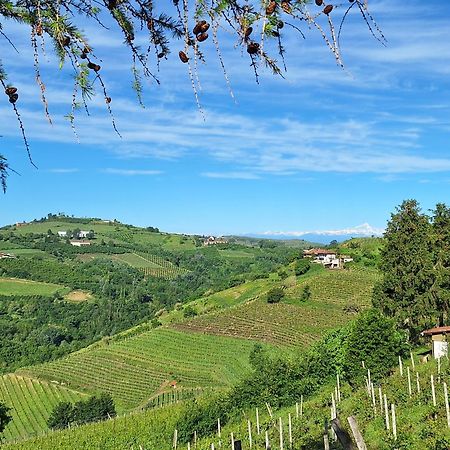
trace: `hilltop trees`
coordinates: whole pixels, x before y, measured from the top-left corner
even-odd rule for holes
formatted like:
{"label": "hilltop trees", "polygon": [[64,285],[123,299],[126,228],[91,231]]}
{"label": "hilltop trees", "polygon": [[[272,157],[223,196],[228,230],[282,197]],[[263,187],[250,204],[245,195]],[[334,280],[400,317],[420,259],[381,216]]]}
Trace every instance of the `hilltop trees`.
{"label": "hilltop trees", "polygon": [[414,200],[406,200],[396,210],[388,224],[385,235],[385,246],[382,252],[381,269],[383,277],[374,290],[373,304],[387,315],[396,319],[399,326],[408,330],[413,341],[425,327],[442,324],[447,320],[450,306],[450,209],[443,204],[438,204],[431,218],[421,212],[419,204]]}

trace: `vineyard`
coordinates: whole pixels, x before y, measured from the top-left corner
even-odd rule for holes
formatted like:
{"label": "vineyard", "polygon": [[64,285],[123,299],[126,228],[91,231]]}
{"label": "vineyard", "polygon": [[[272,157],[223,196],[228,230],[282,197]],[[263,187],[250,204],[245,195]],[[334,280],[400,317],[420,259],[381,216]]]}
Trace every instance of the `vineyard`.
{"label": "vineyard", "polygon": [[[246,303],[212,314],[199,316],[189,321],[181,322],[173,325],[176,329],[210,334],[243,338],[269,343],[277,346],[296,347],[304,347],[316,340],[326,331],[344,324],[353,317],[353,311],[346,312],[347,308],[355,306],[363,308],[370,305],[372,288],[377,277],[376,271],[353,269],[337,271],[320,270],[314,271],[306,277],[294,278],[285,282],[291,286],[285,289],[286,297],[281,304],[268,304],[263,293],[270,288],[271,284],[267,279],[257,295]],[[311,300],[304,302],[299,300],[303,288],[306,283],[311,289]],[[245,284],[238,288],[245,288]]]}
{"label": "vineyard", "polygon": [[[434,360],[421,365],[416,357],[414,367],[409,360],[403,360],[403,373],[397,367],[393,374],[369,389],[367,385],[351,386],[341,380],[339,391],[336,383],[328,385],[312,397],[299,398],[297,403],[278,410],[264,404],[236,415],[231,422],[221,427],[220,434],[216,431],[207,436],[199,436],[195,446],[199,450],[209,450],[213,448],[230,448],[231,439],[241,440],[243,449],[262,449],[267,438],[273,450],[285,448],[316,450],[324,448],[324,425],[330,418],[330,411],[340,418],[341,425],[350,433],[346,417],[353,416],[356,420],[367,448],[381,450],[405,449],[416,450],[447,450],[450,440],[450,418],[446,383],[450,382],[448,361],[444,358],[439,366]],[[186,407],[179,403],[103,422],[54,433],[17,444],[5,444],[5,450],[72,450],[75,441],[78,448],[89,450],[111,450],[132,448],[169,450],[173,448],[173,439],[177,420]],[[331,449],[342,448],[332,432],[328,431],[326,435]],[[178,449],[186,450],[187,445],[178,442]],[[211,417],[211,422],[217,424],[216,418]]]}
{"label": "vineyard", "polygon": [[253,344],[247,341],[217,336],[202,335],[198,333],[183,333],[172,329],[160,328],[112,343],[103,342],[56,361],[29,368],[22,373],[50,381],[55,380],[63,382],[70,388],[90,393],[103,391],[112,394],[120,411],[128,410],[143,404],[160,390],[164,389],[170,381],[176,381],[180,388],[192,388],[201,387],[222,388],[231,385],[243,376],[249,367],[248,356]]}
{"label": "vineyard", "polygon": [[324,307],[305,305],[298,306],[284,303],[274,304],[268,304],[263,298],[234,308],[228,309],[216,314],[211,314],[198,317],[190,321],[172,325],[179,330],[188,331],[255,340],[283,347],[305,347],[321,337],[323,333],[330,329],[344,324],[350,317],[343,313],[341,308],[331,305]]}
{"label": "vineyard", "polygon": [[311,289],[311,303],[315,304],[319,303],[329,305],[331,304],[343,307],[349,306],[365,307],[371,305],[372,290],[375,283],[379,278],[379,274],[376,270],[367,268],[362,269],[355,267],[350,269],[330,271],[332,270],[323,270],[316,272],[312,272],[310,276],[302,277],[300,282],[287,290],[287,295],[295,301],[301,296],[301,291],[306,283]]}
{"label": "vineyard", "polygon": [[9,440],[28,437],[31,435],[37,435],[48,429],[47,428],[46,422],[54,406],[61,401],[69,401],[73,402],[82,399],[83,395],[53,383],[44,382],[36,379],[12,374],[0,377],[0,400],[5,402],[8,406],[12,408],[12,414],[13,420],[7,427],[5,431],[5,438]]}

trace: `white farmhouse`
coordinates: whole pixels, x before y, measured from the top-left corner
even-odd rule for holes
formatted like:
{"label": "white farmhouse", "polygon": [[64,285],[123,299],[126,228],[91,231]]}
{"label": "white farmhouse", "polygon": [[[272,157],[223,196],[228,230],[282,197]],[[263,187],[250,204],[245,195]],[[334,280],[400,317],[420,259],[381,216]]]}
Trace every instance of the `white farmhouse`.
{"label": "white farmhouse", "polygon": [[81,239],[84,239],[88,237],[90,233],[90,231],[83,231],[83,230],[78,233],[78,237]]}
{"label": "white farmhouse", "polygon": [[90,241],[76,240],[71,240],[70,243],[73,246],[81,247],[86,246],[90,246],[91,244],[91,242]]}
{"label": "white farmhouse", "polygon": [[314,248],[309,250],[304,250],[303,256],[307,258],[312,258],[312,262],[320,264],[327,268],[334,269],[338,269],[342,268],[345,263],[353,261],[352,257],[346,256],[339,256],[335,250],[330,250],[318,248]]}
{"label": "white farmhouse", "polygon": [[436,327],[428,330],[423,331],[421,334],[424,336],[431,336],[432,342],[432,354],[435,359],[438,359],[444,356],[448,357],[448,335],[450,332],[450,326],[444,326],[440,327]]}
{"label": "white farmhouse", "polygon": [[63,237],[61,238],[67,237],[67,231],[58,231],[57,233],[59,237]]}

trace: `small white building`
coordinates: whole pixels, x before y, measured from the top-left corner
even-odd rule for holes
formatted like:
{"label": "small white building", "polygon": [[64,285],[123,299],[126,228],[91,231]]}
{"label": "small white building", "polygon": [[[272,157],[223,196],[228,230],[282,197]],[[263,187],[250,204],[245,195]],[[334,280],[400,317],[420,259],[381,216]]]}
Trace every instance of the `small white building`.
{"label": "small white building", "polygon": [[0,259],[15,259],[18,258],[14,255],[13,254],[0,252]]}
{"label": "small white building", "polygon": [[448,339],[447,335],[450,334],[450,326],[443,326],[441,327],[437,327],[426,330],[421,333],[422,336],[431,336],[432,342],[432,354],[435,359],[438,359],[444,356],[448,356]]}
{"label": "small white building", "polygon": [[90,235],[90,231],[83,231],[83,230],[78,233],[78,237],[81,239],[85,239],[86,238]]}
{"label": "small white building", "polygon": [[90,241],[78,240],[71,240],[70,243],[73,246],[81,247],[86,246],[90,246],[91,244],[91,242]]}
{"label": "small white building", "polygon": [[67,237],[67,231],[58,231],[57,233],[59,237]]}
{"label": "small white building", "polygon": [[312,258],[312,262],[320,264],[327,268],[334,269],[339,269],[343,267],[345,263],[353,261],[352,257],[346,256],[339,256],[335,250],[330,250],[318,248],[314,248],[309,250],[304,250],[303,255],[306,258]]}

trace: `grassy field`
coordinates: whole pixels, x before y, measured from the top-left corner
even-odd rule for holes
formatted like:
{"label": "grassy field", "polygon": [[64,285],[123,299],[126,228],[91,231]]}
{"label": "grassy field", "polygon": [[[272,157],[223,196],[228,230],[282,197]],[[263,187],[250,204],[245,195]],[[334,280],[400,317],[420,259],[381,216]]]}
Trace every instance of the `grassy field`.
{"label": "grassy field", "polygon": [[73,402],[85,397],[83,395],[56,384],[18,375],[11,374],[0,377],[0,400],[12,408],[12,421],[5,430],[4,435],[7,440],[17,439],[39,434],[48,429],[46,422],[56,404],[61,401],[69,401]]}
{"label": "grassy field", "polygon": [[224,388],[236,382],[249,368],[248,355],[254,344],[248,341],[223,337],[190,333],[164,328],[159,328],[120,341],[108,343],[104,341],[54,362],[32,367],[21,372],[47,381],[56,380],[73,389],[91,393],[104,391],[112,394],[120,410],[128,410],[143,404],[146,400],[159,391],[167,389],[167,383],[176,380],[181,387],[199,387]]}
{"label": "grassy field", "polygon": [[68,293],[71,289],[56,284],[37,282],[27,280],[8,278],[0,278],[0,295],[12,295],[31,296],[35,295],[50,296],[57,292],[61,292],[63,294]]}

